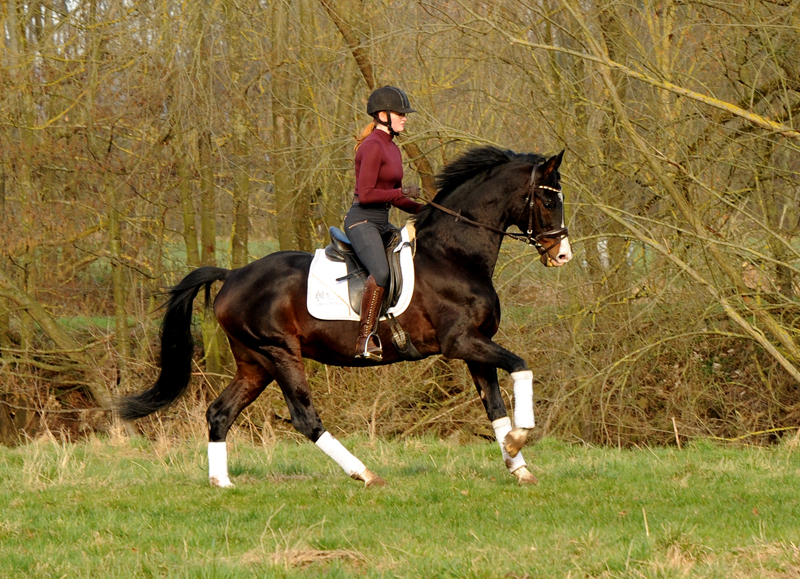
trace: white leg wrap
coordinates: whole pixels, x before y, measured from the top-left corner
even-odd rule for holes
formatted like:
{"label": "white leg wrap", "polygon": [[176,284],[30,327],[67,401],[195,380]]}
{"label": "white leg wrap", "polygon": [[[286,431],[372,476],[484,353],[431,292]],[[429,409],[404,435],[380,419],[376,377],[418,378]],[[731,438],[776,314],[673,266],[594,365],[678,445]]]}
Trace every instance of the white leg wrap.
{"label": "white leg wrap", "polygon": [[532,387],[533,375],[531,370],[515,372],[510,374],[514,382],[514,427],[519,428],[532,429],[535,425],[532,396],[533,396],[533,385]]}
{"label": "white leg wrap", "polygon": [[364,473],[366,469],[365,465],[353,455],[337,440],[327,431],[316,441],[316,445],[339,465],[350,477],[356,477]]}
{"label": "white leg wrap", "polygon": [[227,453],[226,442],[209,442],[208,447],[209,479],[212,485],[222,487],[228,487],[233,486],[228,476],[227,459]]}
{"label": "white leg wrap", "polygon": [[496,436],[497,441],[500,446],[505,465],[511,473],[522,467],[527,466],[521,452],[516,455],[518,456],[512,458],[505,449],[504,438],[512,430],[510,418],[506,417],[494,421],[492,423]]}

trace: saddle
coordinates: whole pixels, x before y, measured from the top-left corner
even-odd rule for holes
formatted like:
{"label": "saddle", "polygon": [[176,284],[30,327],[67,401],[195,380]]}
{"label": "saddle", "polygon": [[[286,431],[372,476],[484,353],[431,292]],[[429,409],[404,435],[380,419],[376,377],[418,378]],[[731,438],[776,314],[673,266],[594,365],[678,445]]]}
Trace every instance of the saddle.
{"label": "saddle", "polygon": [[[358,259],[345,233],[338,228],[332,226],[329,230],[331,242],[326,248],[317,250],[310,266],[307,295],[308,312],[319,320],[359,320],[362,298],[368,273]],[[415,277],[413,259],[416,244],[413,220],[409,219],[404,230],[394,229],[384,245],[390,269],[390,283],[384,297],[380,318],[388,323],[392,341],[401,359],[417,360],[423,358],[411,341],[409,334],[401,327],[396,317],[406,310],[414,293]],[[405,270],[405,283],[402,277]]]}
{"label": "saddle", "polygon": [[[331,242],[324,250],[325,255],[330,261],[345,262],[347,269],[347,275],[337,279],[336,282],[347,281],[350,306],[356,313],[360,314],[362,298],[367,278],[369,274],[359,260],[347,236],[340,228],[332,226],[329,230]],[[402,291],[403,283],[400,262],[400,252],[395,250],[402,241],[400,229],[394,228],[384,243],[384,247],[390,271],[390,281],[385,293],[381,311],[381,315],[385,314],[388,309],[396,304]]]}

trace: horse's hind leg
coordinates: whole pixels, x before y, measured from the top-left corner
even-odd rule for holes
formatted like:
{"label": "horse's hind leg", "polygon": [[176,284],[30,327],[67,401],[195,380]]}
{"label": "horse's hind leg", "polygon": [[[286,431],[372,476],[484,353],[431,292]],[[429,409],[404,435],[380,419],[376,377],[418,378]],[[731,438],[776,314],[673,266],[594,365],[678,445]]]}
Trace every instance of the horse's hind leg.
{"label": "horse's hind leg", "polygon": [[506,467],[517,479],[520,484],[534,484],[538,482],[536,478],[528,469],[521,452],[517,452],[513,458],[506,449],[506,438],[512,429],[510,420],[499,387],[496,368],[478,363],[467,363],[477,390],[486,410],[488,417],[492,424]]}
{"label": "horse's hind leg", "polygon": [[239,359],[237,363],[237,370],[236,374],[230,383],[208,408],[206,414],[209,432],[208,456],[209,466],[209,481],[213,486],[226,487],[233,486],[229,478],[227,464],[227,450],[226,439],[228,431],[240,413],[260,395],[273,378],[261,365]]}
{"label": "horse's hind leg", "polygon": [[265,354],[272,362],[272,370],[281,389],[290,412],[293,426],[336,462],[351,478],[362,481],[368,486],[381,486],[385,484],[384,480],[365,467],[363,463],[351,453],[323,427],[321,420],[312,402],[311,393],[306,377],[302,359],[287,349],[270,348]]}

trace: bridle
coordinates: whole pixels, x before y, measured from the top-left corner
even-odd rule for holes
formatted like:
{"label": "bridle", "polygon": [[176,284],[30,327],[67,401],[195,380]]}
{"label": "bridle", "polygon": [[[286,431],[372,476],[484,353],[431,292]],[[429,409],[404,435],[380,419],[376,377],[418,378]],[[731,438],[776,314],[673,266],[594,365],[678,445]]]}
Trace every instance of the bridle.
{"label": "bridle", "polygon": [[[479,227],[519,241],[525,242],[535,247],[541,256],[569,235],[567,227],[563,227],[546,231],[537,235],[533,235],[533,229],[534,219],[539,217],[535,200],[535,190],[540,189],[561,193],[561,189],[543,185],[535,185],[535,175],[538,165],[533,168],[531,176],[531,183],[526,201],[528,209],[528,225],[526,233],[507,232],[486,224],[478,222],[461,215],[461,209],[457,212],[443,206],[433,201],[428,201],[428,204],[441,211],[455,217],[456,222],[462,221],[471,225]],[[541,240],[548,239],[554,242],[547,247],[543,246]]]}

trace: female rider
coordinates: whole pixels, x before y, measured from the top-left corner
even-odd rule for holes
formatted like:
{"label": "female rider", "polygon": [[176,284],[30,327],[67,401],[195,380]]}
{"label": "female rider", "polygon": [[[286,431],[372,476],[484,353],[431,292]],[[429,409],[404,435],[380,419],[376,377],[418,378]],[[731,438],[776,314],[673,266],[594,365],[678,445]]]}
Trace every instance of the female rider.
{"label": "female rider", "polygon": [[367,112],[374,119],[361,133],[356,143],[355,170],[356,182],[354,200],[344,220],[345,231],[357,255],[369,274],[364,291],[360,314],[360,323],[355,356],[378,361],[382,360],[382,348],[376,332],[385,290],[389,283],[389,267],[384,248],[384,235],[390,235],[394,227],[389,221],[389,210],[392,205],[412,214],[418,213],[424,205],[416,202],[421,190],[415,185],[402,186],[403,168],[400,150],[392,139],[404,130],[407,114],[414,112],[405,93],[397,87],[385,86],[374,91],[368,99]]}

